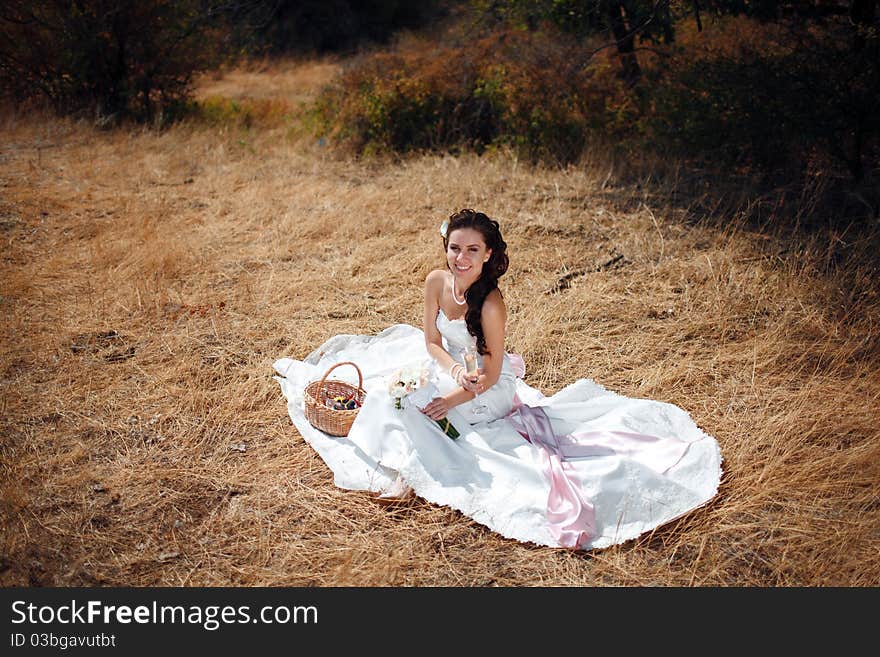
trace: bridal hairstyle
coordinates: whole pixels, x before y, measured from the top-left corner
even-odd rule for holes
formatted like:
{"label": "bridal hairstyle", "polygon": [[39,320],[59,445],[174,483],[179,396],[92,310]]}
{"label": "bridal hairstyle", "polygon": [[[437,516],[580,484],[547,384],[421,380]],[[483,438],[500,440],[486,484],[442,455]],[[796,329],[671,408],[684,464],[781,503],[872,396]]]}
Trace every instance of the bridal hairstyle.
{"label": "bridal hairstyle", "polygon": [[480,278],[470,286],[465,295],[468,307],[465,319],[469,333],[476,338],[477,349],[480,354],[488,353],[481,323],[481,314],[483,303],[490,292],[498,287],[498,279],[508,270],[509,260],[506,252],[507,246],[501,235],[499,223],[483,213],[470,209],[464,209],[449,216],[449,224],[443,239],[444,249],[448,248],[449,235],[455,230],[462,228],[471,228],[480,232],[484,239],[487,249],[491,249],[491,255],[488,261],[484,263]]}

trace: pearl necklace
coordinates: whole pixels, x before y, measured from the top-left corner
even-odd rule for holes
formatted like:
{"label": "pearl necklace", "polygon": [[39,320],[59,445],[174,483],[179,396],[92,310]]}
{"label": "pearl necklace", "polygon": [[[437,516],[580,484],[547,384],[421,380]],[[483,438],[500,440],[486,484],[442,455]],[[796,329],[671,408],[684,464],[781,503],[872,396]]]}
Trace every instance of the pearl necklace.
{"label": "pearl necklace", "polygon": [[455,291],[456,281],[455,277],[453,274],[452,296],[453,300],[457,305],[462,306],[466,305],[467,301],[466,296],[463,301],[458,301],[456,290]]}

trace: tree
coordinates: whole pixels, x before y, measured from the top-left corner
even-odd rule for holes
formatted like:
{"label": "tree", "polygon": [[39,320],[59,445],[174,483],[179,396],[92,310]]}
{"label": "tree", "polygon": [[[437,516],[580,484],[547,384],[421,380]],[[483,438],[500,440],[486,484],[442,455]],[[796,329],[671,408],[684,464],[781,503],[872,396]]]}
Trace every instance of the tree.
{"label": "tree", "polygon": [[786,76],[794,81],[789,114],[795,119],[797,132],[821,145],[837,160],[845,163],[853,180],[859,184],[866,178],[866,159],[880,151],[880,52],[880,15],[877,0],[762,0],[753,3],[742,0],[708,0],[707,7],[720,14],[745,15],[760,21],[785,25],[788,42],[795,45],[785,64]]}
{"label": "tree", "polygon": [[409,0],[262,0],[263,12],[267,17],[255,31],[254,38],[258,46],[271,53],[283,53],[307,51],[336,51],[350,49],[364,42],[386,43],[396,31],[422,27],[445,13],[450,0],[420,0],[416,3]]}
{"label": "tree", "polygon": [[188,94],[193,74],[210,66],[221,56],[224,36],[228,31],[224,23],[233,12],[241,12],[253,3],[209,0],[5,0],[0,11],[0,84],[16,102],[43,95],[59,113],[91,112],[101,121],[131,118],[145,122],[160,121],[181,104]]}
{"label": "tree", "polygon": [[610,34],[612,44],[620,56],[622,78],[632,84],[638,81],[642,74],[637,55],[638,40],[671,43],[674,39],[674,19],[670,9],[670,0],[475,0],[479,11],[500,19],[511,20],[532,30],[537,29],[542,22],[548,22],[580,39],[597,34]]}

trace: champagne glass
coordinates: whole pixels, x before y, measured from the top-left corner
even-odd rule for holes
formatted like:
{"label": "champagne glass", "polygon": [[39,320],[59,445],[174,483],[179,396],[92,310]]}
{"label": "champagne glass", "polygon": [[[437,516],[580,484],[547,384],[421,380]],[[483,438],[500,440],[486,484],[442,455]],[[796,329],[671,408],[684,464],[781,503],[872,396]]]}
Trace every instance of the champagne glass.
{"label": "champagne glass", "polygon": [[[479,370],[478,363],[478,352],[475,344],[469,344],[464,353],[464,363],[467,376],[475,380],[478,375]],[[473,411],[474,415],[483,415],[488,411],[488,407],[480,401],[479,393],[475,393]]]}

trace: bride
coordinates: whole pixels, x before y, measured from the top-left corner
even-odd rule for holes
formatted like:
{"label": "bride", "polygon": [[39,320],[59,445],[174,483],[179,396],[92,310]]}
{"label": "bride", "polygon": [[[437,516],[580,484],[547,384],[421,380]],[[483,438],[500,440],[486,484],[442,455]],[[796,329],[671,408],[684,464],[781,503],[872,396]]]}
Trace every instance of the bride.
{"label": "bride", "polygon": [[[424,330],[399,323],[373,336],[343,335],[333,337],[301,361],[283,358],[273,364],[294,425],[333,471],[337,487],[376,492],[383,501],[415,494],[434,503],[450,506],[506,537],[545,546],[584,549],[601,548],[632,539],[706,503],[716,494],[721,475],[721,454],[716,440],[699,429],[685,410],[665,402],[619,396],[588,379],[580,379],[547,398],[523,381],[524,364],[519,356],[505,352],[506,306],[497,282],[508,268],[507,248],[498,223],[482,213],[466,209],[452,215],[441,227],[448,268],[430,272],[425,281]],[[313,427],[304,416],[303,389],[340,363],[355,363],[358,368],[342,365],[333,370],[351,383],[361,382],[367,395],[346,437],[333,437]],[[421,387],[399,403],[394,388],[403,371],[417,371]],[[454,428],[444,431],[444,420]]]}

